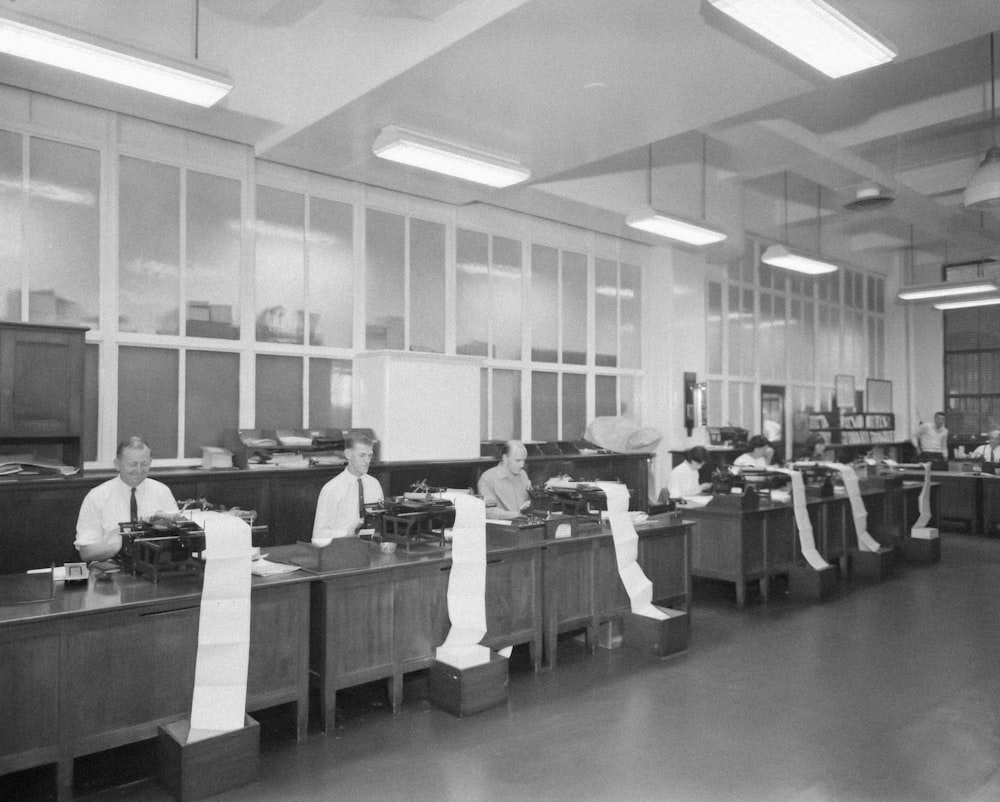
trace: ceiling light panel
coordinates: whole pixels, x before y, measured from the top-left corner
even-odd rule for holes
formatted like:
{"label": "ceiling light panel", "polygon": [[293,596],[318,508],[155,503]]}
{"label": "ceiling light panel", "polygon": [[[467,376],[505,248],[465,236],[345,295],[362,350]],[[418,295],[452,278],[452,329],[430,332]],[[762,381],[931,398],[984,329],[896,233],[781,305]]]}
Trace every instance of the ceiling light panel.
{"label": "ceiling light panel", "polygon": [[530,171],[514,160],[466,146],[441,140],[428,135],[411,131],[394,125],[384,127],[372,146],[374,154],[385,159],[501,189],[530,179]]}
{"label": "ceiling light panel", "polygon": [[233,84],[223,75],[157,55],[146,53],[82,33],[5,11],[0,16],[0,52],[205,107],[213,106],[232,89]]}
{"label": "ceiling light panel", "polygon": [[837,78],[891,61],[897,55],[894,51],[822,0],[707,0],[711,5],[829,77]]}
{"label": "ceiling light panel", "polygon": [[807,253],[795,250],[787,246],[778,244],[769,246],[762,254],[761,261],[766,264],[810,275],[820,275],[835,272],[839,269],[838,265]]}
{"label": "ceiling light panel", "polygon": [[692,222],[676,216],[650,209],[626,217],[626,223],[631,227],[687,244],[701,246],[718,242],[728,238],[725,233],[704,224]]}
{"label": "ceiling light panel", "polygon": [[898,300],[909,301],[930,301],[941,298],[981,294],[1000,291],[1000,287],[996,281],[979,279],[974,281],[960,282],[944,282],[936,284],[920,285],[903,288],[897,294]]}

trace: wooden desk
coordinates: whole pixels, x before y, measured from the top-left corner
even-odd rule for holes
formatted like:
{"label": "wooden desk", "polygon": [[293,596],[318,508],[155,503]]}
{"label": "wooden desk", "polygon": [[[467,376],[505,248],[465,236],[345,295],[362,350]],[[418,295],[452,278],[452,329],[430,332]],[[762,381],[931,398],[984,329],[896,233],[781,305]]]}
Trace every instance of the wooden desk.
{"label": "wooden desk", "polygon": [[[741,510],[734,507],[720,507],[710,502],[707,507],[684,509],[683,515],[699,523],[692,539],[691,571],[694,576],[718,579],[735,583],[738,606],[745,604],[746,582],[758,581],[763,599],[768,597],[770,577],[787,572],[792,564],[802,559],[792,503],[774,503],[762,501],[758,510]],[[898,548],[904,535],[916,519],[916,501],[921,487],[920,483],[907,482],[897,486],[861,487],[861,496],[868,514],[868,531],[880,545]],[[858,545],[850,502],[845,494],[825,498],[809,497],[807,507],[817,550],[826,561],[839,564],[842,573],[846,573],[848,555]]]}
{"label": "wooden desk", "polygon": [[[58,794],[62,800],[72,796],[74,758],[156,736],[159,725],[189,715],[194,682],[201,576],[172,577],[157,584],[122,573],[108,582],[89,581],[86,587],[66,587],[59,581],[52,600],[0,607],[0,687],[3,691],[5,725],[0,728],[0,775],[48,763],[57,763]],[[247,711],[289,702],[296,706],[297,738],[305,737],[308,719],[309,576],[301,573],[253,580]]]}
{"label": "wooden desk", "polygon": [[[621,617],[630,610],[630,602],[619,576],[613,540],[609,527],[588,523],[572,538],[545,541],[543,556],[543,594],[545,662],[550,667],[555,667],[558,633],[586,627],[589,650],[594,651],[597,627],[601,624]],[[653,600],[679,609],[688,610],[690,596],[690,551],[692,522],[679,520],[669,514],[654,517],[636,526],[639,541],[638,562],[653,584]]]}
{"label": "wooden desk", "polygon": [[[939,488],[937,492],[937,503],[932,504],[936,526],[945,531],[960,529],[974,535],[997,536],[997,527],[1000,523],[1000,477],[971,472],[957,471],[931,471],[931,480]],[[904,475],[911,480],[923,479],[921,472],[908,472]]]}
{"label": "wooden desk", "polygon": [[[431,666],[436,649],[448,634],[447,588],[451,563],[450,554],[395,553],[387,556],[372,550],[369,567],[322,573],[318,568],[315,550],[307,544],[271,549],[272,557],[304,566],[318,577],[312,588],[310,655],[312,681],[319,692],[323,731],[332,732],[335,723],[336,692],[340,689],[379,679],[389,680],[393,711],[401,705],[404,674]],[[542,541],[526,541],[522,544],[487,549],[486,596],[487,633],[482,642],[493,650],[527,642],[535,670],[539,669],[542,652]]]}

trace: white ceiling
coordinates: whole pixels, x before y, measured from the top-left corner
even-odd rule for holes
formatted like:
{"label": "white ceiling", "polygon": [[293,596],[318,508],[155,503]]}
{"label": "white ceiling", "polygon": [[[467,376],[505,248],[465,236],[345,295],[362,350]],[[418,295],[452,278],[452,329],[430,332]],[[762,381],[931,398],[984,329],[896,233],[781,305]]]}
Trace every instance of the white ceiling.
{"label": "white ceiling", "polygon": [[[651,197],[658,208],[726,225],[733,237],[714,252],[721,257],[741,247],[740,230],[749,230],[873,266],[897,260],[913,241],[918,265],[1000,256],[1000,217],[964,211],[960,195],[991,141],[989,33],[1000,29],[1000,1],[989,0],[830,0],[833,5],[895,47],[900,56],[890,64],[833,82],[732,24],[700,0],[73,0],[0,0],[1,6],[138,47],[215,68],[232,76],[236,88],[212,110],[196,109],[0,56],[0,81],[247,143],[261,158],[455,204],[486,203],[650,242],[624,226],[624,217]],[[513,156],[533,170],[529,184],[492,191],[383,161],[372,155],[371,144],[383,126],[392,123]],[[870,211],[846,211],[842,205],[871,180],[895,195],[892,204]]]}

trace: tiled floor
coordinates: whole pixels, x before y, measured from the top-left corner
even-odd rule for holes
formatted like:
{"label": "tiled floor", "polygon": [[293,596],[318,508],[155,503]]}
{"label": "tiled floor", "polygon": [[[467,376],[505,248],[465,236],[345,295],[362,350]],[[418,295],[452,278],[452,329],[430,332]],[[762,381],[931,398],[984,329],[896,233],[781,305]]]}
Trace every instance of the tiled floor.
{"label": "tiled floor", "polygon": [[[215,798],[221,802],[275,800],[1000,800],[1000,541],[945,534],[942,561],[934,566],[905,567],[881,585],[845,584],[837,598],[817,604],[793,602],[779,592],[764,604],[752,594],[747,607],[736,609],[732,584],[698,583],[692,614],[692,642],[688,653],[659,662],[621,649],[589,655],[577,639],[561,640],[558,670],[532,675],[523,656],[515,652],[508,705],[461,720],[428,706],[422,675],[412,676],[401,713],[387,711],[380,687],[342,697],[345,710],[333,737],[312,731],[306,742],[296,745],[282,710],[265,716],[261,779]],[[83,794],[89,800],[170,800],[170,796],[151,779]]]}

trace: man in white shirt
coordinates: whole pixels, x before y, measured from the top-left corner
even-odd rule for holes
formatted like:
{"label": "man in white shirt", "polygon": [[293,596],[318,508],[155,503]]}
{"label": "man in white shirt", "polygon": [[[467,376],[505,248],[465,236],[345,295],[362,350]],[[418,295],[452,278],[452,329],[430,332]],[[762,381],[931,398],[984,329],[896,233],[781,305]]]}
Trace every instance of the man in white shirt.
{"label": "man in white shirt", "polygon": [[971,459],[979,459],[989,463],[1000,463],[1000,430],[990,430],[988,442],[975,449],[971,455]]}
{"label": "man in white shirt", "polygon": [[312,543],[319,546],[327,545],[332,539],[355,536],[363,524],[365,506],[381,502],[384,497],[380,483],[368,473],[373,454],[374,441],[364,433],[350,433],[345,442],[345,456],[347,463],[344,471],[325,484],[321,490],[317,503],[312,536]]}
{"label": "man in white shirt", "polygon": [[944,412],[935,412],[933,423],[924,422],[919,425],[912,441],[919,451],[918,461],[923,462],[931,462],[934,468],[940,470],[946,470],[947,466],[946,462],[948,455],[948,430],[945,426],[945,417]]}
{"label": "man in white shirt", "polygon": [[685,453],[685,459],[672,469],[668,485],[668,495],[673,499],[679,499],[708,492],[711,488],[711,483],[700,483],[700,471],[708,460],[708,451],[702,446],[694,446]]}
{"label": "man in white shirt", "polygon": [[513,520],[524,514],[530,505],[530,480],[524,469],[527,453],[526,448],[521,441],[507,441],[503,448],[500,462],[483,473],[478,482],[478,494],[483,497],[486,507],[486,514],[488,518]]}
{"label": "man in white shirt", "polygon": [[75,545],[82,559],[88,562],[109,560],[119,553],[122,545],[119,523],[149,519],[154,517],[169,518],[176,517],[178,508],[172,493],[166,485],[148,477],[151,464],[151,452],[149,446],[138,437],[132,437],[118,445],[114,466],[119,472],[117,476],[91,489],[83,501],[77,523]]}

